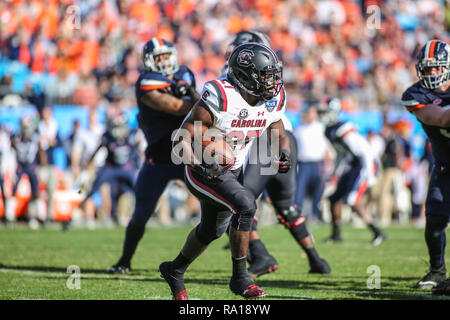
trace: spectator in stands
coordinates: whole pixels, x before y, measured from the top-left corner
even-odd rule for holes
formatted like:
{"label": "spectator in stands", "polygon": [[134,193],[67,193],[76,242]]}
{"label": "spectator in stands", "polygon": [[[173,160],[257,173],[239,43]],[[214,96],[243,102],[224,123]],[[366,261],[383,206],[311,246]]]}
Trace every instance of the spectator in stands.
{"label": "spectator in stands", "polygon": [[404,152],[398,136],[395,132],[392,124],[385,122],[383,127],[381,133],[385,141],[385,149],[381,158],[382,170],[380,177],[380,181],[377,208],[381,225],[386,226],[390,224],[392,220],[392,216],[397,210],[393,194],[394,192],[394,183],[397,178],[403,174],[399,168],[402,157],[403,159]]}
{"label": "spectator in stands", "polygon": [[[75,187],[81,190],[88,190],[90,189],[95,178],[95,173],[97,169],[103,166],[106,155],[106,150],[99,151],[97,155],[92,162],[93,166],[88,166],[89,161],[101,141],[101,138],[105,130],[104,126],[99,124],[96,111],[91,109],[88,116],[88,127],[80,129],[78,134],[75,137],[72,148],[70,153],[71,157],[71,165]],[[95,220],[96,206],[93,200],[91,198],[86,201],[86,205],[84,207],[84,223],[89,228],[95,228]],[[108,198],[109,194],[104,196],[104,200]]]}
{"label": "spectator in stands", "polygon": [[298,182],[295,200],[297,207],[303,211],[305,198],[310,198],[312,203],[311,212],[305,214],[311,222],[322,220],[321,214],[320,203],[324,190],[326,177],[325,176],[324,160],[329,146],[324,133],[325,127],[318,119],[316,107],[310,106],[305,112],[302,117],[302,122],[294,132],[298,145]]}
{"label": "spectator in stands", "polygon": [[71,133],[62,143],[65,152],[66,158],[66,164],[68,167],[72,167],[71,158],[72,160],[72,151],[74,143],[74,142],[77,138],[77,134],[78,136],[80,132],[80,122],[77,118],[73,122],[72,131]]}
{"label": "spectator in stands", "polygon": [[50,220],[53,215],[53,201],[54,191],[57,181],[55,167],[54,151],[60,142],[58,132],[58,125],[53,116],[52,110],[50,106],[45,106],[42,111],[42,115],[38,125],[39,143],[43,156],[39,158],[38,178],[45,184],[47,196],[47,215]]}
{"label": "spectator in stands", "polygon": [[7,170],[7,159],[10,155],[10,151],[11,143],[9,135],[4,128],[0,124],[0,201],[1,203],[0,208],[0,212],[4,212],[6,211],[5,207],[7,202],[7,192],[5,192],[4,182],[4,178]]}

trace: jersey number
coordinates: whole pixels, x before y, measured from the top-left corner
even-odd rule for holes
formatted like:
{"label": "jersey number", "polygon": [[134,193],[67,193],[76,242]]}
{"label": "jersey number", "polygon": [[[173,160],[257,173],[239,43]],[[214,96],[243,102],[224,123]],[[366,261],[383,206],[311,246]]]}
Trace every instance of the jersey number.
{"label": "jersey number", "polygon": [[236,148],[237,142],[240,141],[244,140],[244,142],[241,148],[242,149],[250,142],[252,138],[257,138],[261,135],[262,131],[263,130],[251,130],[247,132],[247,136],[244,137],[244,133],[241,131],[233,131],[228,134],[226,138],[228,140],[234,141],[234,145],[232,145],[234,151]]}

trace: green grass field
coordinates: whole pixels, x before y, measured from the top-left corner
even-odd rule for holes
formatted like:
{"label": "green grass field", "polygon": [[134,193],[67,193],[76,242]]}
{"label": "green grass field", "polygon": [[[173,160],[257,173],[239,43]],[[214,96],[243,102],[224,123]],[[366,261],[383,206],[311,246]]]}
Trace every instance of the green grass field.
{"label": "green grass field", "polygon": [[[15,229],[0,227],[0,299],[89,299],[104,300],[115,299],[126,300],[130,299],[171,300],[170,290],[157,271],[159,264],[163,261],[175,258],[192,226],[180,227],[153,227],[148,229],[139,246],[133,261],[133,273],[125,275],[109,275],[104,271],[114,263],[120,255],[124,236],[124,228],[90,230],[74,229],[64,233],[55,229],[31,230],[22,226]],[[422,229],[395,225],[385,230],[390,240],[378,247],[370,246],[371,233],[366,229],[359,229],[344,225],[343,232],[344,242],[337,244],[325,244],[321,241],[329,234],[329,225],[317,225],[309,227],[316,240],[316,246],[321,256],[327,259],[333,271],[331,275],[310,275],[306,256],[287,231],[280,225],[260,227],[260,234],[270,252],[277,258],[280,267],[276,272],[259,277],[256,281],[267,293],[266,300],[325,299],[450,299],[450,297],[432,296],[430,290],[415,290],[411,287],[428,271],[428,258]],[[192,264],[185,276],[186,286],[190,299],[211,300],[227,300],[242,299],[229,291],[228,283],[231,272],[230,251],[222,249],[227,240],[225,236],[212,244],[205,253]],[[74,284],[66,268],[74,264],[81,269],[80,289],[67,289],[67,283]],[[367,267],[377,265],[381,270],[380,289],[369,289],[367,285],[369,277],[373,274]],[[449,255],[447,251],[447,265]]]}

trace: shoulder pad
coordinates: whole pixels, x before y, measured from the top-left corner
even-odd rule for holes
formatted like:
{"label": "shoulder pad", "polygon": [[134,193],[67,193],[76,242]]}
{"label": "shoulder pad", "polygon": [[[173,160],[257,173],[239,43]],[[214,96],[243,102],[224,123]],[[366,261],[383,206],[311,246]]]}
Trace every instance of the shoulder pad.
{"label": "shoulder pad", "polygon": [[206,83],[203,90],[201,94],[201,98],[205,103],[207,105],[212,109],[218,112],[227,112],[227,103],[228,103],[223,83],[218,80],[213,80]]}
{"label": "shoulder pad", "polygon": [[418,82],[408,88],[402,95],[401,101],[404,107],[409,111],[413,111],[419,109],[423,107],[427,104],[432,103],[432,98],[428,97],[429,92],[424,88]]}
{"label": "shoulder pad", "polygon": [[336,135],[337,137],[343,139],[348,133],[356,131],[355,128],[352,123],[348,122],[339,122],[336,126]]}

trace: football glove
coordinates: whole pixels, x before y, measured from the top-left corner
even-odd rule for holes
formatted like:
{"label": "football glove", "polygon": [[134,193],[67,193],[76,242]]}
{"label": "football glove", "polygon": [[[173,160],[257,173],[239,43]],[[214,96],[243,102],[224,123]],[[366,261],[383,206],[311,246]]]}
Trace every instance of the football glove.
{"label": "football glove", "polygon": [[278,172],[281,173],[287,173],[291,167],[292,166],[292,162],[290,158],[289,152],[287,150],[281,149],[279,155],[277,159],[275,159],[274,164],[278,166]]}
{"label": "football glove", "polygon": [[187,83],[185,82],[179,82],[175,84],[173,90],[175,96],[179,98],[188,97],[189,97],[192,99],[194,99],[196,91],[194,88]]}
{"label": "football glove", "polygon": [[216,163],[212,164],[195,164],[191,166],[192,170],[211,181],[215,180],[226,172],[230,167],[229,165],[220,165]]}

